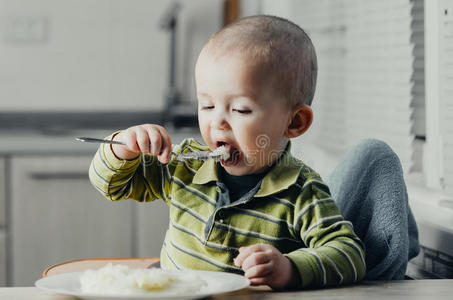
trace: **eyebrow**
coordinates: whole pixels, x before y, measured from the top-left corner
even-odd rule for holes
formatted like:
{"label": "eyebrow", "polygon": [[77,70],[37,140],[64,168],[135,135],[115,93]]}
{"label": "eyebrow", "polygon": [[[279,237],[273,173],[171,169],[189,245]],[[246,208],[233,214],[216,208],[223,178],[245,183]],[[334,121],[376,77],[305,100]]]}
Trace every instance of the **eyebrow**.
{"label": "eyebrow", "polygon": [[[254,93],[239,93],[235,94],[229,94],[228,97],[229,99],[236,98],[240,98],[242,97],[247,98],[251,100],[255,100],[256,98]],[[211,99],[213,98],[207,93],[205,92],[198,92],[197,95],[203,96],[208,98]]]}

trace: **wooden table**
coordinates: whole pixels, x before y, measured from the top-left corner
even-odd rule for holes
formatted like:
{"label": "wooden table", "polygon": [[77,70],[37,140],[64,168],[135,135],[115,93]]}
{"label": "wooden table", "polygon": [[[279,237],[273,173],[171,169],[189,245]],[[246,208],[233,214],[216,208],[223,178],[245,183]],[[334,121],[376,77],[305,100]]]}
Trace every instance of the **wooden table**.
{"label": "wooden table", "polygon": [[[453,299],[453,279],[437,280],[419,280],[364,282],[356,285],[346,286],[338,288],[284,292],[275,292],[266,287],[252,287],[235,292],[217,295],[203,299],[216,300],[279,300],[302,299],[312,300],[323,299],[346,299],[344,300],[359,299],[373,300],[376,299],[396,299],[394,300],[406,299],[410,300],[423,299],[433,300],[438,299]],[[37,299],[44,300],[76,300],[76,297],[57,294],[46,292],[33,287],[15,287],[11,288],[0,288],[0,299],[17,300],[33,300]]]}

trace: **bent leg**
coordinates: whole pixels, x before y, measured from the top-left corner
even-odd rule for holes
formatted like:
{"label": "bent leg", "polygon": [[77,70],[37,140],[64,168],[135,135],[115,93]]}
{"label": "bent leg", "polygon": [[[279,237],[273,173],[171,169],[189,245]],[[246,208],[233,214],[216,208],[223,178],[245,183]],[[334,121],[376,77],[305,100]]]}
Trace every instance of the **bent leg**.
{"label": "bent leg", "polygon": [[326,181],[339,208],[345,218],[353,223],[355,232],[366,245],[366,255],[367,271],[365,279],[370,280],[380,280],[403,279],[406,269],[408,260],[418,254],[419,249],[418,242],[418,233],[416,225],[408,204],[408,198],[401,165],[397,156],[387,144],[377,140],[369,139],[363,141],[349,150],[345,155],[342,160]]}

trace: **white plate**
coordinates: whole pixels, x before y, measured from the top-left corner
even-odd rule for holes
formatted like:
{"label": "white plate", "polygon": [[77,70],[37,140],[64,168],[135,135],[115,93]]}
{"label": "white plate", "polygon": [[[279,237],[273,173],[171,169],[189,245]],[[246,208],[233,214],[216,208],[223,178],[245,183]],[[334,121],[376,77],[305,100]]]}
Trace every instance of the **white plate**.
{"label": "white plate", "polygon": [[58,274],[39,279],[35,282],[35,286],[43,290],[63,294],[75,296],[84,299],[113,299],[117,300],[124,299],[169,299],[176,300],[201,298],[211,295],[235,291],[249,286],[250,282],[246,277],[231,273],[221,272],[190,270],[170,270],[178,274],[196,273],[206,284],[201,290],[195,293],[191,293],[180,294],[176,292],[156,293],[151,293],[144,295],[103,295],[82,293],[80,285],[79,278],[82,272],[77,272]]}

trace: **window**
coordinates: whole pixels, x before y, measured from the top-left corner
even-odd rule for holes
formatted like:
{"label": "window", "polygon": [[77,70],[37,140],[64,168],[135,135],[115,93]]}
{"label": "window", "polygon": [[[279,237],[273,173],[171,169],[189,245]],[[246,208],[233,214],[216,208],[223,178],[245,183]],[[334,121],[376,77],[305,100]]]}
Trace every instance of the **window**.
{"label": "window", "polygon": [[425,170],[428,186],[441,189],[451,196],[453,195],[453,12],[453,0],[425,1],[426,35],[426,75],[425,79],[426,89],[426,100],[427,132]]}
{"label": "window", "polygon": [[399,156],[408,180],[453,196],[453,0],[424,1],[420,0],[385,0],[381,1],[365,0],[300,0],[291,2],[291,8],[286,16],[306,30],[311,37],[317,50],[319,65],[318,85],[313,106],[315,121],[311,130],[302,139],[302,147],[312,144],[337,159],[351,146],[363,138],[376,138],[386,141]]}

